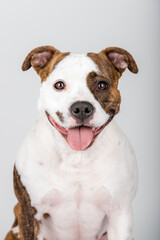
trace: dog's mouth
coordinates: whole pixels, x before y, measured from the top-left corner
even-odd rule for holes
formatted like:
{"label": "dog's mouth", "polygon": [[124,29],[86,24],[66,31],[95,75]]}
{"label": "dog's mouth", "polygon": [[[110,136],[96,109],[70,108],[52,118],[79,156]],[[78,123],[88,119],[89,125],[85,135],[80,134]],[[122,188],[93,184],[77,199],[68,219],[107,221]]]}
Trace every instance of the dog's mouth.
{"label": "dog's mouth", "polygon": [[46,112],[47,117],[49,121],[62,135],[66,140],[71,148],[77,151],[81,151],[86,149],[92,145],[96,138],[100,133],[108,124],[112,119],[113,117],[113,115],[110,116],[108,120],[104,124],[99,127],[94,128],[92,127],[86,126],[84,125],[76,126],[72,128],[67,129],[61,126],[57,123],[55,121],[49,114],[50,113]]}

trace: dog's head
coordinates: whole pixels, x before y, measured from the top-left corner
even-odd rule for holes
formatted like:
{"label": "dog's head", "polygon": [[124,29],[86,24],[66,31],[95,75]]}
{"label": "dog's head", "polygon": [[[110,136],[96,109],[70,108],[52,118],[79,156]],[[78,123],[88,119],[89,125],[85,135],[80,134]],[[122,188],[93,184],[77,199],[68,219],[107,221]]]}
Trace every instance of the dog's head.
{"label": "dog's head", "polygon": [[133,58],[126,50],[115,47],[109,47],[99,53],[77,54],[63,53],[50,46],[46,46],[42,47],[39,47],[31,51],[26,58],[22,66],[23,71],[27,70],[32,66],[41,78],[41,82],[42,82],[38,106],[40,111],[47,118],[51,125],[57,129],[67,141],[74,150],[83,150],[91,146],[97,136],[119,111],[121,99],[119,90],[118,89],[118,81],[125,69],[128,68],[131,72],[135,73],[139,72],[137,66]]}

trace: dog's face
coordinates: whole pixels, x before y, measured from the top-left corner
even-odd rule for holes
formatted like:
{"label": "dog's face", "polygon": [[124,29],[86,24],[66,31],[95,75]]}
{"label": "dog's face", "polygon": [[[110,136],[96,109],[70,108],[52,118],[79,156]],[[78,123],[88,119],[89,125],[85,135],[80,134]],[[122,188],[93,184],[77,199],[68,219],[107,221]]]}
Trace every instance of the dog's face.
{"label": "dog's face", "polygon": [[26,58],[21,69],[27,70],[32,66],[40,76],[42,82],[38,106],[41,113],[45,115],[50,124],[58,130],[74,150],[83,150],[91,146],[97,136],[119,111],[121,99],[118,87],[118,80],[121,76],[123,72],[127,67],[132,73],[137,73],[138,69],[132,56],[125,50],[118,48],[108,48],[98,53],[78,54],[62,53],[56,49],[50,46],[46,46],[37,48],[31,51]]}

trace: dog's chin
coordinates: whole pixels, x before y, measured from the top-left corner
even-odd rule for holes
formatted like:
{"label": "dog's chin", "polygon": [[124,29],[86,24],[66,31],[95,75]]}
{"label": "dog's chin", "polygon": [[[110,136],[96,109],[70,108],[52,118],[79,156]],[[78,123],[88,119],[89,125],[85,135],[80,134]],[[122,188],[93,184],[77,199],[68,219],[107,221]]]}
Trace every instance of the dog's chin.
{"label": "dog's chin", "polygon": [[48,112],[45,112],[48,119],[52,126],[53,126],[58,130],[68,143],[71,148],[77,151],[81,151],[86,149],[90,147],[92,145],[96,138],[101,132],[108,124],[108,123],[112,120],[113,116],[112,114],[107,121],[102,125],[99,127],[95,127],[83,125],[75,126],[67,129],[61,126],[57,123],[55,121],[49,114]]}

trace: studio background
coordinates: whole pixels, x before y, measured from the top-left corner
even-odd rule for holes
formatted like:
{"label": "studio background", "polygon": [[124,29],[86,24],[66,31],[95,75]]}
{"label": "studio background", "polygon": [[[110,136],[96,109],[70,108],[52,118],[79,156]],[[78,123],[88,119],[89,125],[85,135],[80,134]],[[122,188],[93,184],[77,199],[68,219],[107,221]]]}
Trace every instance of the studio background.
{"label": "studio background", "polygon": [[134,57],[139,68],[139,72],[136,76],[127,70],[120,80],[119,87],[122,98],[121,111],[115,119],[128,137],[136,153],[137,157],[139,176],[139,182],[138,191],[133,204],[134,216],[134,224],[135,240],[160,240],[160,234],[160,148],[159,144],[160,140],[160,99],[159,94],[160,84],[159,73],[160,63],[159,59],[160,53],[160,49],[159,44],[160,40],[159,33],[160,27],[159,10],[160,4],[158,0],[88,0],[54,0],[50,1],[34,0],[29,0],[25,1],[19,0],[6,0],[0,2],[0,115],[0,239],[4,239],[12,224],[14,219],[13,214],[13,208],[17,201],[13,193],[12,180],[13,165],[16,158],[17,152],[24,137],[39,116],[37,109],[37,100],[39,95],[40,79],[32,69],[26,72],[21,72],[21,65],[26,55],[35,47],[45,45],[52,45],[62,51],[69,51],[80,53],[91,51],[98,52],[103,49],[110,46],[115,46],[123,48],[129,51]]}

